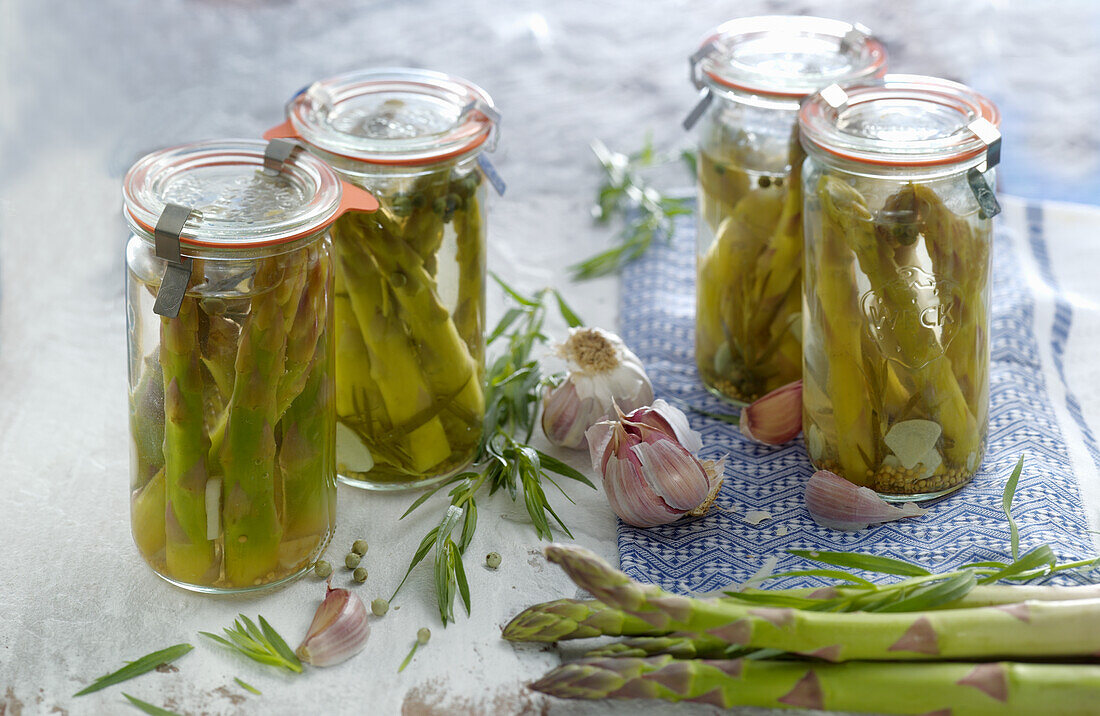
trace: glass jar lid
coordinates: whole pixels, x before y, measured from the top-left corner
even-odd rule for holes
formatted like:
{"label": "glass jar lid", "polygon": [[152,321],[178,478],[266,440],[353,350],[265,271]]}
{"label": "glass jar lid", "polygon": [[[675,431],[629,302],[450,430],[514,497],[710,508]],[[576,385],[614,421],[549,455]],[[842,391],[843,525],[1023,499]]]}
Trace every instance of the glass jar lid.
{"label": "glass jar lid", "polygon": [[490,148],[499,116],[488,93],[468,81],[440,73],[415,69],[388,68],[356,71],[316,82],[293,98],[287,106],[288,129],[310,145],[334,155],[370,163],[394,165],[412,165],[433,163],[467,154],[481,148]]}
{"label": "glass jar lid", "polygon": [[[992,102],[965,85],[933,77],[891,74],[881,79],[844,87],[831,86],[803,101],[799,118],[802,141],[808,151],[816,150],[847,160],[870,164],[898,166],[928,166],[952,164],[984,159],[988,149],[991,155],[999,150],[999,112]],[[991,157],[990,166],[997,160]]]}
{"label": "glass jar lid", "polygon": [[806,16],[758,16],[735,19],[722,24],[706,36],[692,59],[693,79],[699,87],[705,84],[718,89],[731,89],[765,96],[801,98],[830,84],[848,82],[881,75],[885,71],[886,52],[881,42],[871,37],[867,28],[836,20]]}
{"label": "glass jar lid", "polygon": [[201,142],[164,149],[145,156],[131,167],[124,180],[123,191],[126,218],[135,232],[152,235],[159,219],[167,204],[177,204],[195,210],[180,235],[180,243],[217,248],[255,247],[289,242],[315,232],[335,220],[342,207],[343,190],[339,178],[327,164],[305,151],[294,152],[276,168],[265,169],[265,151],[269,144],[263,140],[231,139]]}

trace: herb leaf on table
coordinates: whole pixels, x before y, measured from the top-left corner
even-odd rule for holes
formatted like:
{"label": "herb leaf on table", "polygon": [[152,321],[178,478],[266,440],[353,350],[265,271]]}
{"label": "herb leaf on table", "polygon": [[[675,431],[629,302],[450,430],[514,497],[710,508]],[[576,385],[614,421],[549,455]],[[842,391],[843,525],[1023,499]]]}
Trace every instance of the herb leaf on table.
{"label": "herb leaf on table", "polygon": [[249,684],[238,677],[234,677],[234,681],[242,688],[256,695],[262,695],[262,692],[255,687]]}
{"label": "herb leaf on table", "polygon": [[[473,470],[456,475],[420,495],[402,516],[402,520],[442,490],[449,488],[450,503],[441,519],[422,539],[402,580],[389,600],[395,599],[413,569],[433,552],[436,597],[443,625],[454,620],[454,597],[459,596],[468,615],[472,607],[463,558],[476,530],[478,510],[476,499],[487,487],[489,496],[503,489],[514,502],[522,499],[539,539],[553,539],[552,522],[572,539],[571,532],[549,503],[542,485],[545,479],[570,499],[551,475],[557,475],[595,488],[588,478],[565,463],[528,445],[535,430],[542,389],[554,378],[543,374],[533,350],[550,342],[543,329],[550,299],[569,327],[582,326],[582,320],[555,289],[544,289],[530,297],[522,294],[493,275],[513,304],[486,338],[490,349],[499,342],[506,344],[487,370],[486,408],[482,434]],[[461,526],[457,543],[452,535]]]}
{"label": "herb leaf on table", "polygon": [[223,629],[226,638],[207,632],[199,632],[204,636],[234,651],[262,664],[284,669],[296,673],[301,673],[303,668],[300,661],[284,640],[262,616],[259,617],[259,626],[241,613],[232,628],[227,627]]}
{"label": "herb leaf on table", "polygon": [[74,694],[74,697],[85,695],[139,676],[155,669],[160,665],[170,663],[192,650],[193,646],[186,643],[182,643],[148,654],[128,663],[123,667],[97,679],[90,685]]}
{"label": "herb leaf on table", "polygon": [[[643,178],[643,170],[673,161],[675,156],[656,153],[649,138],[640,151],[627,155],[609,150],[599,139],[593,141],[591,147],[606,175],[598,191],[596,204],[592,210],[598,223],[607,224],[615,217],[620,217],[624,225],[617,237],[617,245],[592,256],[568,268],[574,280],[584,280],[617,272],[626,264],[641,257],[655,240],[668,241],[672,235],[674,217],[692,213],[690,200],[665,196]],[[694,154],[686,151],[678,155],[694,173]]]}
{"label": "herb leaf on table", "polygon": [[134,706],[145,713],[154,716],[182,716],[176,712],[166,709],[144,701],[123,692],[123,696]]}

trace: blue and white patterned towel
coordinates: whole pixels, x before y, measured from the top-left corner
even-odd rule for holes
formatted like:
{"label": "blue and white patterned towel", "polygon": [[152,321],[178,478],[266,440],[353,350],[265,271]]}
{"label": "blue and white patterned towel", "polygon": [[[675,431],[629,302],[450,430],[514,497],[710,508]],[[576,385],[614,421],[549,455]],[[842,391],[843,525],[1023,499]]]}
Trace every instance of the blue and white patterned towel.
{"label": "blue and white patterned towel", "polygon": [[[1059,319],[1057,301],[1051,336],[1037,336],[1034,295],[1022,272],[1020,251],[1028,251],[1048,287],[1053,284],[1042,228],[1042,210],[1036,206],[1027,209],[1026,241],[1012,241],[1011,227],[1000,221],[996,231],[992,321],[991,416],[987,459],[970,485],[935,504],[927,515],[853,532],[832,531],[814,524],[803,504],[804,483],[813,472],[801,440],[781,447],[758,446],[743,439],[735,426],[689,410],[730,413],[730,409],[703,389],[694,364],[694,220],[690,215],[678,222],[672,243],[658,246],[624,272],[621,306],[623,338],[646,365],[657,395],[684,409],[693,427],[703,434],[703,457],[727,456],[727,477],[717,502],[721,508],[702,518],[644,530],[620,523],[618,542],[622,569],[631,577],[681,592],[709,592],[752,577],[771,554],[780,556],[777,571],[815,566],[783,552],[790,549],[866,551],[912,561],[934,571],[971,561],[1010,559],[1008,528],[1001,504],[1003,486],[1020,454],[1027,456],[1012,510],[1020,528],[1022,550],[1049,543],[1062,562],[1096,556],[1064,434],[1055,414],[1047,381],[1065,373],[1042,370],[1039,341],[1052,341],[1055,362],[1060,365],[1059,339],[1064,347],[1069,322]],[[1096,461],[1100,458],[1072,391],[1062,384],[1058,389]],[[767,583],[775,587],[813,586],[814,580],[787,578]],[[771,516],[754,527],[746,518],[751,511],[765,511]],[[1068,575],[1054,578],[1064,582],[1092,580],[1092,576]]]}

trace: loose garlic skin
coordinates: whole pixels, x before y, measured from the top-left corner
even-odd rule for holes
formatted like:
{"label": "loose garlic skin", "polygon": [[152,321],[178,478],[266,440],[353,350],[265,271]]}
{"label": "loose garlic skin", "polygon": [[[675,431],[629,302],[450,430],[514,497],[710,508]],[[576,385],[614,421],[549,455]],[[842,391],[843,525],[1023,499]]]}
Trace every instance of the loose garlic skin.
{"label": "loose garlic skin", "polygon": [[546,390],[543,397],[542,427],[549,441],[560,447],[579,448],[584,444],[586,430],[593,425],[614,415],[615,406],[629,412],[653,402],[653,389],[642,363],[625,345],[618,336],[598,328],[574,328],[557,352],[568,364],[568,373],[561,383]]}

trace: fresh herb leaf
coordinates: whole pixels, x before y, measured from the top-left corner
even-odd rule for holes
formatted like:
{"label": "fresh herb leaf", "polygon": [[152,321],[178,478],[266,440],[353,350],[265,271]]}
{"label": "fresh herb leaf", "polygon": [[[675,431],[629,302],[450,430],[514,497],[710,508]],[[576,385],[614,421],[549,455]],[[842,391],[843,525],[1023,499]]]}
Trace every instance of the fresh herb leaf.
{"label": "fresh herb leaf", "polygon": [[170,663],[192,650],[193,646],[186,643],[182,643],[146,655],[111,673],[97,679],[90,685],[74,694],[74,697],[85,695],[139,676],[155,669],[160,665]]}
{"label": "fresh herb leaf", "polygon": [[123,692],[123,696],[134,706],[145,713],[154,716],[182,716],[176,712],[146,702]]}
{"label": "fresh herb leaf", "polygon": [[244,689],[256,695],[262,695],[262,692],[253,686],[245,682],[238,677],[234,677],[234,681],[240,686]]}
{"label": "fresh herb leaf", "polygon": [[788,550],[789,554],[835,566],[903,576],[926,576],[932,574],[926,570],[916,565],[900,560],[871,554],[805,550]]}
{"label": "fresh herb leaf", "polygon": [[1019,533],[1018,528],[1012,516],[1011,509],[1012,502],[1023,467],[1025,457],[1021,455],[1018,460],[1014,469],[1005,485],[1002,500],[1003,511],[1008,521],[1010,531],[1011,551],[1014,560],[1019,559]]}
{"label": "fresh herb leaf", "polygon": [[609,150],[599,139],[593,141],[591,147],[605,174],[604,182],[599,189],[593,213],[597,222],[606,224],[615,216],[622,217],[624,225],[617,237],[618,244],[570,267],[574,280],[584,280],[616,272],[626,264],[641,257],[656,240],[668,241],[673,233],[673,217],[690,213],[691,209],[686,199],[666,197],[641,176],[643,170],[675,160],[675,156],[658,154],[648,138],[640,151],[629,156]]}
{"label": "fresh herb leaf", "polygon": [[284,669],[296,673],[301,673],[303,668],[300,661],[283,639],[263,617],[259,617],[260,627],[241,613],[232,628],[227,627],[223,629],[226,638],[207,632],[198,632],[227,648],[262,664]]}
{"label": "fresh herb leaf", "polygon": [[401,673],[408,665],[411,661],[419,646],[419,642],[414,642],[412,647],[405,658],[402,662],[398,669],[398,673]]}
{"label": "fresh herb leaf", "polygon": [[[542,480],[553,482],[552,473],[595,487],[589,479],[563,462],[529,446],[535,428],[542,389],[551,379],[542,373],[534,350],[550,341],[543,330],[549,305],[554,305],[567,324],[578,327],[584,323],[555,289],[545,289],[526,297],[494,274],[494,280],[516,305],[510,307],[486,339],[491,343],[499,341],[503,348],[487,369],[485,419],[473,470],[457,476],[415,500],[404,515],[420,507],[446,485],[454,485],[449,493],[450,501],[443,516],[422,540],[391,600],[395,598],[414,568],[434,551],[434,580],[437,605],[444,625],[454,620],[454,597],[461,597],[468,614],[471,608],[469,587],[462,559],[472,541],[478,521],[476,496],[486,488],[490,495],[504,490],[514,502],[522,499],[539,539],[552,539],[551,518],[566,535],[572,535],[550,505],[542,487]],[[457,544],[451,535],[461,521],[462,527]]]}
{"label": "fresh herb leaf", "polygon": [[866,588],[874,588],[875,584],[857,575],[839,570],[821,569],[806,569],[783,572],[769,575],[769,578],[775,578],[793,576],[808,576],[832,578],[850,582]]}
{"label": "fresh herb leaf", "polygon": [[1031,550],[1021,557],[1002,569],[982,578],[978,583],[986,584],[1010,578],[1043,567],[1055,568],[1057,559],[1049,545],[1041,545]]}
{"label": "fresh herb leaf", "polygon": [[978,582],[974,573],[970,571],[964,571],[947,579],[918,586],[907,595],[899,599],[889,601],[874,611],[891,612],[924,611],[957,601],[968,594]]}

